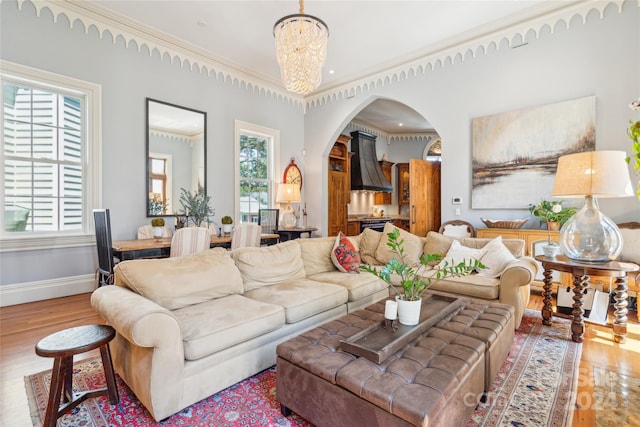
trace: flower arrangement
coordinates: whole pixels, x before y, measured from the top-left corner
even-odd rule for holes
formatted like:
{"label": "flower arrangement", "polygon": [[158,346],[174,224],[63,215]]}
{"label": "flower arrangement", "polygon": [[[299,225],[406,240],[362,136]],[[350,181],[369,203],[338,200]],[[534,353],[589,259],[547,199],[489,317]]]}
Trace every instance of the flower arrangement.
{"label": "flower arrangement", "polygon": [[[465,260],[456,264],[450,264],[446,261],[443,267],[433,267],[437,271],[435,275],[426,277],[421,274],[427,267],[428,262],[441,260],[441,254],[423,254],[420,259],[421,267],[414,268],[405,262],[403,244],[405,239],[400,239],[400,232],[397,228],[387,234],[388,238],[387,244],[394,253],[398,255],[400,259],[393,259],[383,266],[379,271],[367,265],[362,265],[360,268],[375,275],[389,284],[399,297],[406,301],[417,301],[421,299],[422,293],[432,285],[432,283],[447,277],[456,277],[470,274],[473,270],[486,268],[479,260]],[[403,295],[398,291],[395,286],[391,285],[391,274],[399,275],[400,280],[399,282],[403,290]]]}
{"label": "flower arrangement", "polygon": [[221,219],[221,223],[227,225],[231,224],[233,223],[233,219],[229,216],[223,216]]}
{"label": "flower arrangement", "polygon": [[563,208],[562,205],[563,201],[552,201],[542,200],[536,205],[530,204],[529,210],[532,215],[540,219],[541,222],[547,222],[548,239],[547,241],[548,245],[555,245],[556,243],[551,241],[551,236],[549,224],[551,222],[555,222],[563,224],[576,213],[577,209],[574,207],[569,207]]}
{"label": "flower arrangement", "polygon": [[[640,120],[634,122],[633,120],[629,120],[630,125],[628,129],[628,135],[632,141],[632,149],[634,161],[633,162],[633,166],[636,174],[640,176]],[[640,110],[640,97],[629,105],[630,109],[636,111]],[[639,200],[640,198],[640,180],[637,185],[636,193]],[[631,163],[631,156],[626,158],[627,163]]]}

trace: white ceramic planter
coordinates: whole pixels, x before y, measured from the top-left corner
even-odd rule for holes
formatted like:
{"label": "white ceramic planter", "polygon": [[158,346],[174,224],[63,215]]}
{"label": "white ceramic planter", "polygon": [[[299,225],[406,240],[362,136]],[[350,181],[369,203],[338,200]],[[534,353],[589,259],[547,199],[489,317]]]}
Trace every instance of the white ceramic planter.
{"label": "white ceramic planter", "polygon": [[222,230],[225,235],[230,235],[233,229],[233,228],[232,224],[223,224],[222,226]]}
{"label": "white ceramic planter", "polygon": [[406,301],[399,298],[401,297],[396,296],[396,300],[398,304],[398,319],[401,324],[410,326],[419,324],[420,312],[422,304],[421,299],[416,301]]}
{"label": "white ceramic planter", "polygon": [[555,258],[559,251],[559,246],[557,245],[545,245],[542,247],[545,257],[551,258]]}
{"label": "white ceramic planter", "polygon": [[153,227],[153,237],[158,239],[163,237],[164,231],[164,227]]}

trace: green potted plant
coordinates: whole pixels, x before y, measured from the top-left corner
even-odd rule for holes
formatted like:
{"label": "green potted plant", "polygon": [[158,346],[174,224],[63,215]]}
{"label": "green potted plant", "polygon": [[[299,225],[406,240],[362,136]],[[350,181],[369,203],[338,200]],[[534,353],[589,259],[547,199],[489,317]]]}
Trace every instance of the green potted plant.
{"label": "green potted plant", "polygon": [[190,218],[195,226],[200,226],[202,222],[208,221],[210,217],[214,215],[214,210],[211,208],[210,203],[211,197],[206,195],[202,192],[197,192],[193,193],[181,187],[180,201],[186,217],[186,224],[187,226]]}
{"label": "green potted plant", "polygon": [[229,216],[222,216],[221,220],[223,231],[225,235],[229,235],[232,231],[232,229],[233,219]]}
{"label": "green potted plant", "polygon": [[551,241],[551,231],[557,231],[570,218],[576,213],[577,209],[573,206],[569,207],[562,207],[563,200],[553,201],[541,200],[537,205],[530,204],[529,209],[530,213],[539,219],[541,224],[546,222],[547,228],[547,245],[543,247],[544,254],[549,257],[553,257],[557,254],[559,247],[557,243]]}
{"label": "green potted plant", "polygon": [[151,221],[151,225],[153,229],[153,234],[154,238],[158,239],[163,237],[164,231],[165,222],[163,218],[153,218]]}
{"label": "green potted plant", "polygon": [[[407,325],[414,325],[418,323],[423,293],[434,283],[447,277],[456,277],[470,274],[473,270],[486,268],[479,260],[464,260],[458,263],[450,263],[446,260],[443,266],[434,266],[435,274],[428,276],[422,275],[428,268],[428,263],[434,261],[440,261],[442,257],[440,254],[423,254],[420,258],[420,266],[414,267],[406,263],[403,246],[404,240],[400,238],[400,230],[396,228],[392,232],[387,233],[388,239],[387,244],[399,258],[392,259],[379,270],[367,265],[362,265],[361,269],[371,273],[388,283],[391,288],[395,291],[398,304],[398,316],[400,323]],[[401,294],[392,283],[393,275],[396,275],[403,292]],[[412,314],[407,316],[407,312]]]}

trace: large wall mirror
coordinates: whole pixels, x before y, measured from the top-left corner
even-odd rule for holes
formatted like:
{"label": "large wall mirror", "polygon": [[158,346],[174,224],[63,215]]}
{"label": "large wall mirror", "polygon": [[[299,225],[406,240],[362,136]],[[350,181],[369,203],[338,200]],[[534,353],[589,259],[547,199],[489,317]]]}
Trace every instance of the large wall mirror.
{"label": "large wall mirror", "polygon": [[182,187],[194,194],[198,192],[206,193],[206,142],[207,138],[206,119],[207,113],[147,98],[146,112],[147,118],[146,152],[147,156],[147,217],[182,213],[182,207],[179,201]]}

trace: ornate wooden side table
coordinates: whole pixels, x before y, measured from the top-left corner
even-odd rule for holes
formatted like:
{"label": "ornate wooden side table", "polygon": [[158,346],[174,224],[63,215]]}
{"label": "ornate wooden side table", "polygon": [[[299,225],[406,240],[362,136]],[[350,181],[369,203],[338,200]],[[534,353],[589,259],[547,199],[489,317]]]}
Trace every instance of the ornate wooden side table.
{"label": "ornate wooden side table", "polygon": [[[52,372],[49,396],[43,427],[56,427],[57,419],[87,399],[104,395],[108,396],[110,404],[114,405],[120,402],[108,344],[115,336],[115,330],[109,325],[86,325],[63,330],[50,335],[40,340],[35,347],[36,352],[39,356],[55,358]],[[107,387],[75,394],[72,389],[73,356],[96,348],[100,349]],[[61,397],[65,405],[60,407]]]}
{"label": "ornate wooden side table", "polygon": [[588,283],[590,275],[602,276],[615,278],[615,287],[614,291],[615,307],[613,327],[614,341],[620,343],[625,342],[627,330],[627,273],[636,271],[640,268],[635,264],[612,261],[605,263],[583,263],[574,261],[564,256],[550,258],[543,256],[535,256],[536,260],[542,263],[544,270],[543,307],[541,312],[544,325],[551,325],[553,312],[551,291],[552,287],[552,270],[570,273],[573,277],[574,296],[572,328],[572,339],[576,342],[583,342],[585,326],[584,321],[583,292]]}

